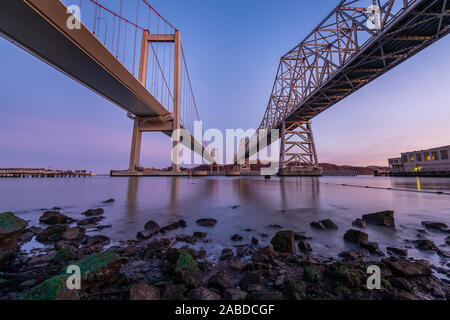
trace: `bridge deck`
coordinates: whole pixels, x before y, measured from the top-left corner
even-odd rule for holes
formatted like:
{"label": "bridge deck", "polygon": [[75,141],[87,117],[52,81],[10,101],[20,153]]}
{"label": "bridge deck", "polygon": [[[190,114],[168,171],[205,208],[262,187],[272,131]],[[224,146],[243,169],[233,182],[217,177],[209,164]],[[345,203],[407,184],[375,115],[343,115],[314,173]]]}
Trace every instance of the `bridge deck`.
{"label": "bridge deck", "polygon": [[0,1],[0,33],[17,45],[99,94],[120,107],[139,116],[144,116],[148,117],[168,114],[168,112],[139,82],[101,42],[83,24],[81,30],[69,30],[66,24],[68,16],[66,6],[58,1],[27,0],[9,1]]}

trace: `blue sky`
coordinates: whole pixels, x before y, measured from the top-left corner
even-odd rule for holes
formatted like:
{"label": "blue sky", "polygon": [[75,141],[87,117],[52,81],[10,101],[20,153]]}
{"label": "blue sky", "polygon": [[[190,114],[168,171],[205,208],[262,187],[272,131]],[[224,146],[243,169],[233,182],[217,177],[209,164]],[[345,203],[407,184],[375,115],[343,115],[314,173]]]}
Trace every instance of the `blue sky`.
{"label": "blue sky", "polygon": [[[304,38],[339,1],[335,0],[308,1],[304,0],[227,0],[155,0],[150,2],[159,12],[180,30],[200,114],[206,128],[257,128],[262,118],[267,104],[280,57]],[[106,172],[110,169],[125,169],[128,164],[132,124],[122,110],[0,37],[0,167],[31,167],[86,168],[98,172]],[[341,164],[364,165],[385,165],[388,157],[397,156],[400,152],[450,144],[450,58],[450,38],[446,37],[317,117],[312,123],[320,161]],[[170,165],[170,139],[160,133],[144,133],[141,165],[163,167]]]}

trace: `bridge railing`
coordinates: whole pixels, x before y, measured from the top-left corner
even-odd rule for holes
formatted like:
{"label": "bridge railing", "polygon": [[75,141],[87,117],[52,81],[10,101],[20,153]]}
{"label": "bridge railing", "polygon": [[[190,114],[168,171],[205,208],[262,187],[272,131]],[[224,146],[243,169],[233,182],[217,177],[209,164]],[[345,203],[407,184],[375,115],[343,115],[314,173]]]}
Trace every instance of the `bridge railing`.
{"label": "bridge railing", "polygon": [[[365,46],[372,41],[398,16],[416,2],[421,0],[342,0],[336,8],[299,44],[281,58],[271,95],[260,129],[269,129],[278,127],[287,114],[293,111],[324,83],[349,62]],[[343,93],[336,89],[336,96]]]}
{"label": "bridge railing", "polygon": [[[138,80],[139,73],[140,55],[143,32],[147,31],[151,34],[166,35],[175,34],[176,28],[157,12],[150,4],[148,0],[62,0],[66,6],[77,5],[80,9],[80,15],[81,21]],[[147,75],[146,88],[169,112],[173,112],[174,100],[174,43],[162,42],[150,42]],[[184,53],[182,52],[181,122],[185,128],[192,132],[194,120],[200,120]]]}

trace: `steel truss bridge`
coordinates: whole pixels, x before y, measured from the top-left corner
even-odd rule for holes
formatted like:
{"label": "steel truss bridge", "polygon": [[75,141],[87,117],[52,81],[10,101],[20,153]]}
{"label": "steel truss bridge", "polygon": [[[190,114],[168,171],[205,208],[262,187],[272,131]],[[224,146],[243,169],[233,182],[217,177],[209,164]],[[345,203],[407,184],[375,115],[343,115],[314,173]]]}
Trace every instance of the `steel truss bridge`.
{"label": "steel truss bridge", "polygon": [[[281,57],[276,77],[268,105],[263,119],[259,127],[259,131],[263,130],[279,129],[281,138],[280,169],[291,166],[306,167],[318,167],[318,160],[311,128],[311,119],[329,108],[448,34],[450,30],[450,0],[342,0],[300,44]],[[247,144],[247,157],[256,152],[255,140]]]}

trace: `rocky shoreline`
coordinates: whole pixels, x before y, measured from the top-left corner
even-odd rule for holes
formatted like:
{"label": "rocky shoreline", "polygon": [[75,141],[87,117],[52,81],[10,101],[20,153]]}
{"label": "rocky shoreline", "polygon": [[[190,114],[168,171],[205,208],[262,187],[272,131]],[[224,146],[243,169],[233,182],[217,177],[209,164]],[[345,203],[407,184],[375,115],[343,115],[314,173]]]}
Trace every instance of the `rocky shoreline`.
{"label": "rocky shoreline", "polygon": [[[437,254],[447,263],[441,267],[430,266],[427,261],[408,258],[408,247],[389,247],[386,253],[380,250],[377,243],[369,241],[368,236],[363,230],[369,224],[391,228],[395,227],[394,212],[387,211],[366,215],[354,221],[341,240],[359,245],[359,249],[340,253],[339,258],[319,257],[313,254],[310,243],[312,239],[305,234],[287,230],[277,224],[269,227],[279,230],[271,240],[271,246],[261,246],[257,238],[253,237],[250,243],[224,249],[218,259],[207,259],[207,251],[194,249],[190,245],[211,241],[206,232],[195,232],[190,236],[179,232],[188,225],[183,219],[162,227],[155,221],[148,221],[134,239],[110,247],[111,239],[102,235],[90,235],[92,231],[98,231],[111,226],[98,224],[104,219],[102,208],[89,209],[83,213],[84,218],[77,221],[61,213],[58,207],[43,213],[39,220],[43,227],[29,226],[27,222],[11,213],[0,213],[0,299],[48,300],[69,299],[94,300],[160,300],[335,300],[434,299],[447,300],[450,296],[450,285],[448,281],[437,278],[432,270],[450,276],[448,252],[425,238],[411,241],[411,246]],[[68,290],[66,283],[71,274],[66,272],[69,265],[79,266],[81,273],[81,290]],[[381,272],[381,289],[371,289],[367,287],[369,266],[378,266]],[[423,235],[429,230],[450,234],[448,227],[441,222],[423,221]],[[330,219],[311,222],[311,227],[324,230],[335,230],[339,227]],[[45,249],[34,249],[29,254],[20,248],[33,239],[45,245]],[[198,219],[196,225],[213,229],[218,222],[214,219]],[[241,241],[243,237],[235,233],[230,240]],[[450,245],[448,236],[444,246]],[[113,198],[104,202],[111,203]]]}

